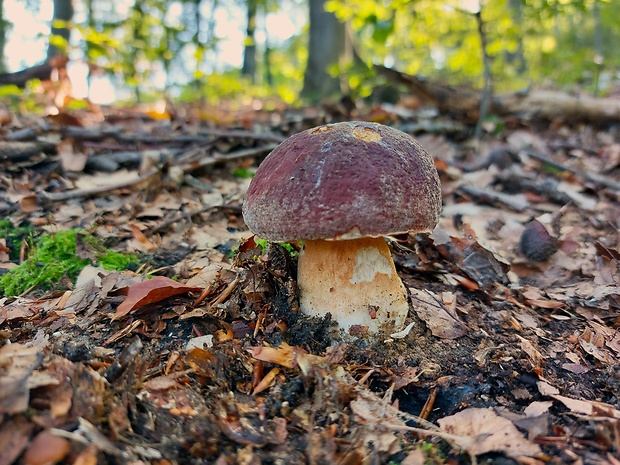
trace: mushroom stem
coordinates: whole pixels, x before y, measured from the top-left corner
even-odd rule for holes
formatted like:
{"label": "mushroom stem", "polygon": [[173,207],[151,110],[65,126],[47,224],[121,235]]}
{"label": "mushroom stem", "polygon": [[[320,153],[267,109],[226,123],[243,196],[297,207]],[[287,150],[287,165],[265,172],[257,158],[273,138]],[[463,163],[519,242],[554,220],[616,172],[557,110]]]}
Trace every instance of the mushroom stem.
{"label": "mushroom stem", "polygon": [[354,325],[367,326],[369,332],[386,331],[397,331],[402,329],[409,308],[404,287],[396,271],[389,248],[384,238],[366,237],[352,240],[306,240],[299,256],[298,269],[298,279],[301,311],[307,315],[324,316],[330,312],[332,317],[346,333]]}

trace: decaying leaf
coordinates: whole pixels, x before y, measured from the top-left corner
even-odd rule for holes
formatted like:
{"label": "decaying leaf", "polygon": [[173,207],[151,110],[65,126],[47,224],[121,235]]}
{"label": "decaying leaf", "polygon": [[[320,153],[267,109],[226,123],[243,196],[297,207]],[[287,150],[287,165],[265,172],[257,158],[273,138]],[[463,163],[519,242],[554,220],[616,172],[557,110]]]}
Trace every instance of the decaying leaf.
{"label": "decaying leaf", "polygon": [[296,364],[296,357],[295,348],[290,346],[285,341],[278,347],[270,347],[266,346],[250,347],[247,350],[255,359],[280,365],[290,369]]}
{"label": "decaying leaf", "polygon": [[160,276],[157,276],[149,280],[130,286],[127,291],[127,297],[118,307],[116,312],[112,319],[115,320],[124,317],[132,311],[148,304],[159,302],[170,297],[194,291],[200,291],[201,288],[184,285],[168,278]]}
{"label": "decaying leaf", "polygon": [[26,411],[28,407],[29,397],[28,381],[30,376],[40,364],[42,360],[42,355],[38,347],[29,347],[19,344],[9,344],[0,348],[0,413],[5,414],[13,414]]}
{"label": "decaying leaf", "polygon": [[423,320],[431,331],[433,335],[445,339],[454,339],[464,335],[467,331],[465,324],[449,313],[443,304],[441,298],[428,290],[421,290],[410,288],[414,311],[415,311],[419,318]]}
{"label": "decaying leaf", "polygon": [[526,439],[522,433],[516,428],[512,422],[496,414],[492,409],[470,408],[451,416],[437,420],[442,431],[467,439],[452,439],[468,453],[475,456],[494,451],[502,452],[511,457],[528,456],[532,457],[541,454],[540,446]]}

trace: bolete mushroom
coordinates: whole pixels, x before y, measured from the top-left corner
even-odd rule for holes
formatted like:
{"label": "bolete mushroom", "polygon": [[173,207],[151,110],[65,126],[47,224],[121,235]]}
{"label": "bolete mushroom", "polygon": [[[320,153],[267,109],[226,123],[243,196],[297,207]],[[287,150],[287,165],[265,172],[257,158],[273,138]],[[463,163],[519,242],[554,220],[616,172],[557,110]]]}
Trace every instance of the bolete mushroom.
{"label": "bolete mushroom", "polygon": [[260,237],[279,242],[304,241],[298,264],[298,285],[301,311],[308,315],[325,316],[328,312],[343,330],[349,331],[352,326],[366,326],[369,332],[401,330],[408,312],[407,293],[398,275],[384,235],[431,231],[437,224],[441,208],[441,191],[437,171],[429,154],[408,134],[381,124],[366,122],[343,122],[320,126],[291,136],[271,152],[260,165],[248,189],[243,206],[243,217],[249,229]]}

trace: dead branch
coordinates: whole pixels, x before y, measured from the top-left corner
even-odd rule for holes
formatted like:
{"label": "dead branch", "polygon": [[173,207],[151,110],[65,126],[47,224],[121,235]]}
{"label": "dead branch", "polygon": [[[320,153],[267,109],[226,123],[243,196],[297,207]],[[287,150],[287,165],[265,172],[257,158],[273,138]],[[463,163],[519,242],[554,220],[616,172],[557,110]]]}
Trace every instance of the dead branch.
{"label": "dead branch", "polygon": [[[561,91],[540,89],[523,92],[499,94],[494,95],[490,103],[489,111],[498,115],[511,115],[518,114],[525,118],[534,118],[544,120],[560,120],[570,122],[586,122],[596,124],[607,124],[620,121],[620,99],[614,98],[598,98],[582,94],[569,94]],[[395,82],[407,85],[413,94],[419,97],[423,104],[436,106],[441,112],[455,114],[473,121],[477,121],[482,95],[480,91],[468,88],[459,88],[430,82],[424,79],[381,66],[375,64],[374,69],[380,74]]]}
{"label": "dead branch", "polygon": [[242,150],[226,155],[215,155],[211,157],[206,157],[196,161],[178,165],[185,174],[205,167],[228,161],[257,156],[274,149],[279,144],[268,144],[268,145],[252,148]]}
{"label": "dead branch", "polygon": [[74,190],[56,193],[40,192],[39,196],[46,200],[54,202],[80,198],[89,198],[108,193],[115,190],[131,187],[147,181],[153,176],[157,174],[159,170],[158,168],[152,168],[152,169],[134,179],[129,180],[110,185],[101,186],[89,189]]}
{"label": "dead branch", "polygon": [[582,168],[575,168],[565,164],[558,162],[539,152],[532,150],[525,150],[526,155],[543,163],[550,165],[559,170],[569,172],[576,175],[581,178],[593,183],[600,187],[609,188],[613,190],[620,191],[620,182],[616,181],[605,176],[590,172]]}
{"label": "dead branch", "polygon": [[511,195],[487,189],[481,189],[468,185],[460,185],[458,190],[479,203],[485,203],[493,205],[500,204],[519,212],[526,210],[529,206],[527,202]]}
{"label": "dead branch", "polygon": [[64,56],[56,56],[40,64],[12,73],[8,73],[0,74],[0,84],[11,85],[9,84],[15,85],[20,88],[24,88],[27,82],[34,79],[38,79],[42,81],[51,80],[54,72],[60,69],[64,69],[68,62],[68,57]]}

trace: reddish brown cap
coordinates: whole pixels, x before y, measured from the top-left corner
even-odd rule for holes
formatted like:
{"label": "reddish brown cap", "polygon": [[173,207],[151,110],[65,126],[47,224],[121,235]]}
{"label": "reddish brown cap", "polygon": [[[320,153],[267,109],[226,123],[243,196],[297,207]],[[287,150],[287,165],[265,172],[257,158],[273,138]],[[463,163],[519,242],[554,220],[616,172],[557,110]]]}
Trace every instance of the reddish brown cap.
{"label": "reddish brown cap", "polygon": [[320,126],[291,136],[269,154],[258,169],[247,192],[243,206],[243,217],[250,230],[264,238],[276,241],[287,241],[313,239],[339,239],[366,236],[378,236],[408,232],[431,231],[437,223],[441,209],[441,191],[437,171],[429,154],[408,134],[381,124],[365,122],[344,122]]}

